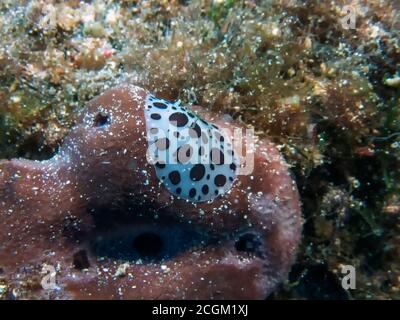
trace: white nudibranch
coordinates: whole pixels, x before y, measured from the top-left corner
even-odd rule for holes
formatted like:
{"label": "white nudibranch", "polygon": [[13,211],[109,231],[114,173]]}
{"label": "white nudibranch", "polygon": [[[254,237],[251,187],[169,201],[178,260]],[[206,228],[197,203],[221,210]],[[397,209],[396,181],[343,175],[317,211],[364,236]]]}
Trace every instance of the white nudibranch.
{"label": "white nudibranch", "polygon": [[145,114],[148,145],[148,157],[154,165],[157,177],[171,193],[183,199],[193,202],[209,201],[226,192],[231,188],[237,174],[239,162],[233,150],[233,142],[229,134],[191,112],[177,101],[173,102],[158,98],[149,93],[145,101]]}

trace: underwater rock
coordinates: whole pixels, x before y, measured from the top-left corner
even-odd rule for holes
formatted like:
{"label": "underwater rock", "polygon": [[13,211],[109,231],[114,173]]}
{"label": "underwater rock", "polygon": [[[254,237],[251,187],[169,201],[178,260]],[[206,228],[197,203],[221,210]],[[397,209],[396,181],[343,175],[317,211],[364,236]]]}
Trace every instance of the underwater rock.
{"label": "underwater rock", "polygon": [[[211,114],[198,107],[193,108],[197,114],[180,105],[163,100],[136,86],[125,84],[107,91],[89,102],[58,152],[53,158],[43,161],[17,159],[0,161],[0,266],[9,299],[18,291],[18,298],[111,299],[262,299],[268,296],[286,276],[294,257],[301,231],[301,217],[299,196],[286,164],[274,145],[267,140],[258,140],[246,145],[247,156],[254,156],[254,167],[251,173],[243,174],[242,150],[233,144],[233,135],[229,135],[235,123],[217,114]],[[177,142],[158,136],[160,129],[172,130]],[[202,162],[192,163],[188,160],[195,154],[203,156]],[[205,149],[208,140],[216,142],[217,148]],[[229,160],[225,151],[232,156]]]}

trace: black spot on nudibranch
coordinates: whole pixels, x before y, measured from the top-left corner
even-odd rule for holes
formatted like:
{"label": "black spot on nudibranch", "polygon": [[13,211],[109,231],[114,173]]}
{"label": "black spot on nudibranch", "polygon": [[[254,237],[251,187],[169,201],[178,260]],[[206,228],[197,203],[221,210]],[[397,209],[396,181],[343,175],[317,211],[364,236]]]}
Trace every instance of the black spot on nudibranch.
{"label": "black spot on nudibranch", "polygon": [[161,169],[163,169],[167,166],[165,165],[167,164],[158,162],[154,165],[157,165],[155,166]]}
{"label": "black spot on nudibranch", "polygon": [[193,188],[191,190],[190,188],[189,195],[191,198],[195,197],[196,193],[196,190],[197,189]]}
{"label": "black spot on nudibranch", "polygon": [[157,102],[153,103],[154,106],[160,109],[166,109],[169,107],[165,104],[160,102]]}
{"label": "black spot on nudibranch", "polygon": [[214,182],[217,187],[223,187],[225,185],[226,181],[226,177],[224,175],[220,174],[218,175],[214,178]]}
{"label": "black spot on nudibranch", "polygon": [[188,118],[184,113],[178,112],[174,112],[176,113],[171,114],[169,118],[170,123],[178,127],[182,127],[185,126],[188,122]]}
{"label": "black spot on nudibranch", "polygon": [[152,115],[151,113],[151,118],[155,120],[160,120],[161,119],[161,115],[157,113],[153,113]]}
{"label": "black spot on nudibranch", "polygon": [[181,179],[180,173],[177,171],[173,171],[171,172],[170,172],[168,176],[172,184],[176,185],[180,183]]}
{"label": "black spot on nudibranch", "polygon": [[205,173],[205,166],[202,164],[196,164],[195,167],[194,165],[190,171],[190,176],[191,180],[195,181],[199,181],[200,180],[204,177]]}
{"label": "black spot on nudibranch", "polygon": [[201,146],[198,151],[199,156],[203,156],[205,152],[204,148],[205,147]]}
{"label": "black spot on nudibranch", "polygon": [[209,123],[207,122],[203,119],[199,117],[197,118],[204,124],[208,126],[209,126]]}

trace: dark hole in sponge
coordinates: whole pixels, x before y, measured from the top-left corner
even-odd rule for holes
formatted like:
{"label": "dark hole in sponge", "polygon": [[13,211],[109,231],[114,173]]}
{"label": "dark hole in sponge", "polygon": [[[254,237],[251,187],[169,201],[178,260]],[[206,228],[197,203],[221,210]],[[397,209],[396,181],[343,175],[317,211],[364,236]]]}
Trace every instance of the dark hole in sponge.
{"label": "dark hole in sponge", "polygon": [[90,265],[87,254],[86,250],[80,250],[73,255],[73,264],[75,269],[81,270],[86,269],[90,267]]}
{"label": "dark hole in sponge", "polygon": [[94,127],[101,127],[109,124],[110,122],[110,116],[103,112],[99,112],[95,117],[94,120],[94,124],[93,122]]}
{"label": "dark hole in sponge", "polygon": [[133,243],[133,247],[138,253],[140,255],[143,257],[150,258],[154,258],[158,256],[162,252],[164,245],[163,241],[160,236],[154,233],[148,232],[139,235],[134,239]]}
{"label": "dark hole in sponge", "polygon": [[134,205],[129,202],[125,205],[119,204],[118,209],[108,205],[97,207],[89,207],[88,211],[93,218],[96,226],[95,233],[88,237],[89,242],[90,254],[101,258],[112,260],[135,262],[139,261],[145,264],[169,260],[195,247],[199,246],[204,247],[210,244],[215,244],[217,240],[209,235],[203,228],[198,228],[191,224],[185,223],[163,215],[163,211],[156,211],[160,215],[157,219],[149,218],[150,213],[154,213],[152,206]]}
{"label": "dark hole in sponge", "polygon": [[245,252],[254,254],[261,257],[262,255],[261,246],[262,244],[260,240],[256,235],[249,233],[245,233],[238,238],[235,243],[235,249],[240,252]]}

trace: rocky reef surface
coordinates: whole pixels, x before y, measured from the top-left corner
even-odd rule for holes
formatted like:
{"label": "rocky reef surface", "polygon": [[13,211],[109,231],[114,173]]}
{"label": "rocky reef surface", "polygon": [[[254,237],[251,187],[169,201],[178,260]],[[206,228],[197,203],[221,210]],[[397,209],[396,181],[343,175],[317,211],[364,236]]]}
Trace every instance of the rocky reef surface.
{"label": "rocky reef surface", "polygon": [[[129,81],[145,88],[166,99],[180,99],[183,103],[201,105],[213,112],[224,112],[245,126],[253,126],[260,137],[268,137],[277,144],[295,176],[301,197],[304,223],[301,248],[287,280],[270,298],[371,299],[400,298],[400,218],[399,179],[400,132],[399,114],[400,94],[400,14],[398,1],[236,1],[232,0],[198,1],[96,1],[4,0],[0,6],[0,159],[19,157],[42,160],[53,156],[76,121],[78,113],[90,99],[117,83]],[[23,281],[16,288],[3,276],[0,260],[0,298],[29,298],[37,280]],[[343,265],[353,265],[357,273],[355,289],[344,290],[341,285]],[[345,23],[349,11],[354,14],[354,25]]]}

